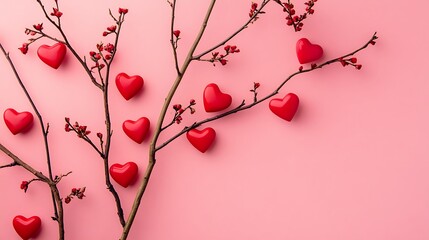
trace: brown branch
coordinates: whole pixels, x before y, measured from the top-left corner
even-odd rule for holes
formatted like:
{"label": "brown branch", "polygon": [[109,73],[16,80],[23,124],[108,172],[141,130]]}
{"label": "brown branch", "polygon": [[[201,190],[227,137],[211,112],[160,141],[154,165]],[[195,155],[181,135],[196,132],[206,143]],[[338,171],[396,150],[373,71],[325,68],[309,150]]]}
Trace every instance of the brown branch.
{"label": "brown branch", "polygon": [[62,207],[62,203],[58,203],[58,201],[62,202],[61,201],[60,195],[53,178],[52,167],[48,140],[49,124],[45,125],[42,117],[39,111],[26,88],[20,77],[10,56],[6,51],[0,43],[0,47],[9,64],[13,71],[18,82],[25,94],[33,109],[36,114],[40,124],[43,136],[49,176],[48,181],[46,180],[44,176],[37,172],[28,165],[23,162],[9,151],[9,154],[4,151],[8,150],[4,148],[0,149],[8,155],[16,162],[23,167],[34,174],[43,181],[48,183],[51,189],[51,192],[55,218],[58,223],[59,229],[59,235],[60,239],[64,239],[64,233],[63,210],[57,207]]}
{"label": "brown branch", "polygon": [[377,38],[376,33],[374,33],[370,40],[363,45],[363,46],[352,52],[325,62],[322,64],[313,68],[308,69],[295,72],[289,76],[271,93],[262,98],[251,103],[246,105],[244,99],[240,105],[228,111],[204,120],[195,123],[188,127],[186,127],[181,131],[157,147],[156,147],[155,151],[162,149],[174,140],[190,130],[198,127],[206,123],[214,121],[230,115],[235,113],[249,109],[256,105],[261,103],[270,98],[278,94],[285,84],[294,77],[301,74],[313,71],[317,69],[320,69],[325,66],[336,62],[340,62],[340,59],[346,58],[350,56],[354,55],[359,52],[366,48]]}
{"label": "brown branch", "polygon": [[109,156],[111,144],[111,138],[113,132],[111,126],[111,122],[109,106],[108,90],[110,75],[111,65],[115,58],[118,47],[120,33],[122,28],[122,25],[125,19],[125,14],[120,14],[120,18],[116,21],[118,28],[116,35],[114,45],[114,49],[111,58],[110,62],[107,63],[105,77],[102,86],[105,117],[106,133],[106,143],[105,143],[103,155],[105,182],[106,186],[113,196],[115,200],[117,210],[117,214],[121,225],[123,228],[125,225],[125,219],[119,195],[111,182],[109,171]]}
{"label": "brown branch", "polygon": [[[37,0],[44,14],[46,19],[54,26],[55,26],[60,33],[64,40],[64,43],[72,53],[82,66],[95,86],[99,88],[100,89],[102,89],[102,84],[98,83],[96,79],[93,75],[91,70],[87,65],[85,61],[79,55],[72,46],[69,41],[65,33],[62,28],[60,20],[60,18],[58,18],[59,23],[58,24],[53,20],[49,17],[49,15],[46,10],[45,7],[41,1],[42,0]],[[58,9],[58,3],[56,0],[57,7]]]}

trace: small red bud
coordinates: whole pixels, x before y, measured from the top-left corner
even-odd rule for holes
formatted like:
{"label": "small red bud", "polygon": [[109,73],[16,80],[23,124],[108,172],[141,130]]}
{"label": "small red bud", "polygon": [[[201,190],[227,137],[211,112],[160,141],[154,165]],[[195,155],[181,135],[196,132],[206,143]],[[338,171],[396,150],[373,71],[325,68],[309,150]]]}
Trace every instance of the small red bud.
{"label": "small red bud", "polygon": [[303,66],[300,66],[299,69],[300,72],[303,71]]}
{"label": "small red bud", "polygon": [[24,190],[25,192],[28,188],[28,183],[29,185],[28,181],[22,181],[21,186],[20,184],[20,189]]}
{"label": "small red bud", "polygon": [[231,47],[230,45],[226,45],[224,48],[225,51],[228,52],[229,52],[229,51]]}
{"label": "small red bud", "polygon": [[104,37],[108,35],[110,33],[106,31],[105,30],[102,34],[103,37],[104,35]]}
{"label": "small red bud", "polygon": [[352,58],[349,60],[353,63],[357,63],[357,58]]}
{"label": "small red bud", "polygon": [[128,9],[124,8],[119,8],[118,12],[121,14],[127,14],[128,13]]}
{"label": "small red bud", "polygon": [[68,196],[67,196],[64,201],[65,201],[66,205],[67,204],[71,202],[71,198]]}
{"label": "small red bud", "polygon": [[97,132],[97,137],[101,139],[103,136],[103,134],[99,132],[98,134]]}
{"label": "small red bud", "polygon": [[196,103],[195,99],[191,99],[190,101],[190,105],[195,105]]}
{"label": "small red bud", "polygon": [[358,71],[359,70],[363,67],[362,66],[361,64],[357,64],[359,65],[355,65],[355,67]]}
{"label": "small red bud", "polygon": [[107,27],[107,29],[108,31],[113,32],[115,31],[117,26],[115,25],[111,25],[113,26]]}
{"label": "small red bud", "polygon": [[175,111],[179,111],[181,108],[182,110],[182,108],[181,104],[175,104],[174,106],[173,104],[173,108]]}
{"label": "small red bud", "polygon": [[18,48],[23,54],[26,54],[28,51],[28,43],[24,43],[23,42],[22,47]]}
{"label": "small red bud", "polygon": [[223,59],[220,59],[219,61],[222,65],[226,65],[227,64],[227,60]]}
{"label": "small red bud", "polygon": [[43,29],[43,23],[40,24],[34,25],[33,24],[34,29],[39,30],[37,31],[42,31]]}
{"label": "small red bud", "polygon": [[173,30],[173,35],[177,38],[179,38],[181,31],[179,30],[175,30],[174,32]]}

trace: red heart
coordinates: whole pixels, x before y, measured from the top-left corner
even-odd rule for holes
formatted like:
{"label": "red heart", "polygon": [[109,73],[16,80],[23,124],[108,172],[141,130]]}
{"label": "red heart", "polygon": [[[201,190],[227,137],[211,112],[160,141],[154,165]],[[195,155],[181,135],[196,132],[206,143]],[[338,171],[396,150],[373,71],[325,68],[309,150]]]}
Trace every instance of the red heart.
{"label": "red heart", "polygon": [[29,112],[23,112],[19,113],[15,110],[11,108],[9,108],[5,110],[4,115],[4,120],[8,128],[12,133],[14,135],[18,134],[19,133],[24,132],[30,129],[32,125],[33,121],[33,115]]}
{"label": "red heart", "polygon": [[55,69],[58,69],[62,62],[65,56],[67,49],[67,47],[62,43],[56,43],[55,45],[51,46],[45,45],[41,45],[38,49],[37,53],[40,59],[45,63]]}
{"label": "red heart", "polygon": [[204,103],[204,107],[207,113],[208,112],[215,112],[223,110],[227,108],[231,105],[232,101],[232,97],[229,95],[221,92],[219,88],[216,84],[212,83],[208,85],[207,85],[204,91],[203,97]]}
{"label": "red heart", "polygon": [[36,237],[38,234],[40,230],[41,226],[41,219],[37,216],[33,216],[29,218],[24,217],[20,215],[17,216],[13,218],[13,226],[15,230],[22,239],[25,240]]}
{"label": "red heart", "polygon": [[142,77],[137,75],[133,76],[129,76],[125,73],[121,73],[117,75],[116,80],[116,85],[119,91],[123,97],[127,100],[128,100],[135,96],[142,88],[144,84],[144,81]]}
{"label": "red heart", "polygon": [[312,44],[309,40],[305,38],[300,38],[302,39],[299,39],[296,45],[296,50],[298,59],[301,64],[313,62],[319,59],[323,56],[323,50],[321,46],[314,44]]}
{"label": "red heart", "polygon": [[142,143],[148,132],[150,125],[150,121],[146,117],[142,117],[136,121],[128,120],[125,121],[122,126],[123,127],[123,131],[125,132],[127,136],[139,144]]}
{"label": "red heart", "polygon": [[269,104],[269,107],[272,112],[281,118],[287,121],[291,121],[293,118],[298,108],[299,104],[299,100],[298,96],[293,93],[289,93],[282,99],[272,99]]}
{"label": "red heart", "polygon": [[110,168],[110,174],[111,176],[117,183],[126,188],[135,182],[138,172],[138,167],[136,163],[132,162],[128,162],[123,165],[119,164],[113,164]]}
{"label": "red heart", "polygon": [[214,129],[209,127],[202,130],[201,131],[197,129],[193,129],[187,132],[187,138],[190,143],[197,149],[201,152],[203,153],[207,151],[210,147],[215,139],[216,135],[216,133]]}

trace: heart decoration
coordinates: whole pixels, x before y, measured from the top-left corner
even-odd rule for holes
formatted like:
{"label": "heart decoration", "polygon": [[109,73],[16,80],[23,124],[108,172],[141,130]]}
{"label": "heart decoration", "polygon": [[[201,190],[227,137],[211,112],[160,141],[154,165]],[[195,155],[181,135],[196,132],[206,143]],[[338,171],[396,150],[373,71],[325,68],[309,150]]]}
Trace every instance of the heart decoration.
{"label": "heart decoration", "polygon": [[15,230],[22,239],[25,240],[36,237],[40,231],[41,227],[41,219],[37,216],[33,216],[29,218],[24,217],[20,215],[17,216],[13,218],[13,226]]}
{"label": "heart decoration", "polygon": [[216,133],[214,129],[209,127],[202,130],[194,129],[191,130],[187,132],[186,136],[189,142],[197,149],[201,152],[203,153],[207,151],[210,147],[214,141],[216,136]]}
{"label": "heart decoration", "polygon": [[137,177],[138,173],[138,167],[136,163],[132,162],[128,162],[122,165],[117,163],[112,165],[109,170],[110,172],[111,177],[120,185],[125,188],[134,183]]}
{"label": "heart decoration", "polygon": [[269,104],[269,107],[271,111],[279,117],[287,121],[291,121],[293,118],[298,108],[299,104],[299,100],[298,96],[293,93],[289,93],[282,99],[272,99]]}
{"label": "heart decoration", "polygon": [[319,59],[323,56],[323,50],[321,46],[314,44],[312,44],[309,40],[305,38],[300,38],[302,39],[299,39],[296,45],[296,50],[298,59],[301,64],[303,64],[313,62]]}
{"label": "heart decoration", "polygon": [[215,112],[223,110],[227,108],[231,105],[232,101],[232,97],[229,95],[221,92],[217,84],[212,83],[208,85],[207,85],[204,91],[203,98],[205,111],[208,112]]}
{"label": "heart decoration", "polygon": [[30,129],[32,125],[33,121],[33,115],[29,112],[22,112],[20,113],[15,110],[11,108],[7,108],[9,109],[6,109],[3,116],[5,121],[6,125],[13,135],[24,132]]}
{"label": "heart decoration", "polygon": [[135,121],[129,120],[124,121],[123,126],[122,124],[123,130],[127,136],[139,144],[142,143],[148,132],[149,131],[150,123],[149,119],[145,117],[142,117]]}
{"label": "heart decoration", "polygon": [[62,43],[57,43],[52,46],[45,45],[41,45],[38,49],[37,53],[40,59],[46,64],[55,69],[58,69],[61,64],[63,61],[67,51],[67,47]]}
{"label": "heart decoration", "polygon": [[119,91],[123,97],[127,100],[128,100],[135,96],[142,88],[144,84],[144,81],[142,77],[137,75],[133,76],[129,76],[125,73],[121,73],[117,75],[116,80],[116,85]]}

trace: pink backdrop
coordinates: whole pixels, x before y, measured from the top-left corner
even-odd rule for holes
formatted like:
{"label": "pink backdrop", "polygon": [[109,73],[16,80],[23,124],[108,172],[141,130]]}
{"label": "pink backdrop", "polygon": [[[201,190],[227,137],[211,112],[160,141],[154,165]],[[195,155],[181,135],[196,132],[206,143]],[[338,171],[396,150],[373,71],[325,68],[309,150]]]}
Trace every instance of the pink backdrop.
{"label": "pink backdrop", "polygon": [[[315,15],[306,21],[303,32],[294,33],[290,27],[285,27],[284,14],[275,3],[267,7],[267,13],[256,23],[231,42],[242,50],[224,67],[197,62],[192,65],[173,102],[185,104],[191,97],[197,100],[197,113],[163,135],[164,140],[187,124],[207,116],[202,107],[202,91],[208,83],[215,82],[233,96],[233,105],[252,97],[249,91],[255,81],[261,82],[260,94],[267,94],[299,66],[294,50],[297,39],[306,37],[324,47],[326,60],[349,52],[367,41],[374,31],[379,31],[378,44],[357,56],[363,67],[361,71],[336,65],[293,79],[280,94],[295,92],[301,99],[300,109],[291,124],[270,113],[266,102],[253,109],[210,124],[218,133],[215,145],[205,155],[198,152],[182,137],[158,153],[158,162],[129,239],[228,240],[232,239],[309,240],[429,240],[429,167],[428,126],[429,84],[426,70],[429,36],[425,24],[429,20],[426,10],[428,5],[424,0],[400,4],[385,0],[369,0],[355,1],[332,0],[317,2]],[[121,230],[110,194],[105,189],[101,160],[88,145],[63,130],[65,116],[88,125],[93,132],[102,131],[104,127],[100,92],[92,84],[70,53],[59,70],[53,70],[42,63],[36,56],[37,46],[42,43],[53,44],[47,40],[39,41],[24,57],[17,49],[27,38],[23,29],[44,20],[36,1],[1,0],[0,41],[9,50],[29,90],[51,128],[50,138],[54,171],[58,174],[74,171],[58,185],[64,196],[73,187],[87,186],[87,197],[81,201],[75,200],[65,207],[66,234],[68,239],[117,239]],[[145,90],[136,98],[126,102],[113,84],[110,92],[114,132],[111,162],[135,161],[140,168],[140,179],[147,162],[148,140],[138,146],[120,130],[123,120],[146,116],[154,123],[175,73],[169,40],[170,8],[165,1],[109,0],[77,1],[60,1],[64,14],[62,21],[71,41],[81,55],[86,54],[102,39],[101,32],[112,23],[107,9],[129,8],[113,73],[140,74],[145,80]],[[41,216],[43,229],[38,239],[56,239],[57,225],[50,220],[52,209],[48,188],[41,184],[32,184],[26,195],[18,188],[22,180],[28,180],[33,177],[19,167],[0,170],[0,239],[19,239],[12,227],[12,218],[17,214]],[[222,40],[247,19],[250,1],[219,0],[201,46],[200,51]],[[36,124],[28,134],[13,136],[1,120],[0,141],[37,168],[46,169],[40,127]],[[209,1],[178,0],[177,28],[182,31],[179,52],[182,61],[195,36]],[[22,111],[31,109],[5,60],[0,57],[0,113],[10,107]],[[116,184],[127,215],[138,185],[125,189]],[[0,153],[0,164],[6,164],[10,159]],[[295,1],[301,10],[303,1]],[[54,30],[44,21],[46,30]]]}

